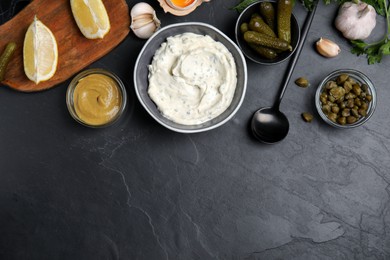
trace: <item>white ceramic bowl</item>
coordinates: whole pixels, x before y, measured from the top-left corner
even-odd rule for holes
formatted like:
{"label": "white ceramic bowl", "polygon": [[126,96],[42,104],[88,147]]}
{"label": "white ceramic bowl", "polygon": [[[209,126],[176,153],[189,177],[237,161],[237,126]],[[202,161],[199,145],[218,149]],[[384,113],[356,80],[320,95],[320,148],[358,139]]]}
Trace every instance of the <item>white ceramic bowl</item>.
{"label": "white ceramic bowl", "polygon": [[[188,22],[169,25],[159,30],[146,42],[137,59],[134,70],[134,81],[136,94],[141,104],[152,117],[159,123],[169,129],[177,132],[186,133],[192,133],[201,132],[213,129],[222,125],[232,118],[241,106],[245,95],[247,82],[247,69],[244,56],[241,51],[234,42],[218,29],[208,24],[195,22]],[[236,62],[237,74],[237,84],[234,96],[231,104],[221,115],[209,121],[195,125],[184,125],[173,122],[162,115],[155,104],[148,95],[148,77],[149,71],[147,66],[151,63],[156,50],[160,47],[161,43],[165,42],[168,37],[184,33],[189,32],[204,35],[208,35],[215,40],[220,42],[225,45],[232,54]]]}

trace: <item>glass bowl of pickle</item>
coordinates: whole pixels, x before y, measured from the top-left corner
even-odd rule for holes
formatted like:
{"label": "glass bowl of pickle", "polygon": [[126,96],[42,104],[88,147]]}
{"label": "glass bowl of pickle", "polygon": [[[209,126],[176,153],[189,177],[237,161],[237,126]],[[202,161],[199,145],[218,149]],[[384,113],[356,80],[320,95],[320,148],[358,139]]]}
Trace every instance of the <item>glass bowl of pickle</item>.
{"label": "glass bowl of pickle", "polygon": [[353,128],[362,125],[370,119],[374,112],[376,107],[377,97],[376,91],[374,85],[370,79],[360,71],[349,69],[342,69],[340,70],[336,70],[325,77],[318,87],[315,96],[315,103],[318,113],[325,122],[334,127],[344,129]]}

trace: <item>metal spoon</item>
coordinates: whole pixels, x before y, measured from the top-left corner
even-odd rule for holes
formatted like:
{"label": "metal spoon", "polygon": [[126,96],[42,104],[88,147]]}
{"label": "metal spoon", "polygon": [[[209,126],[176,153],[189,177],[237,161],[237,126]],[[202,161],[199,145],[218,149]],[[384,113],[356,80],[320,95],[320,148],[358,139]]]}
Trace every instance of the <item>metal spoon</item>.
{"label": "metal spoon", "polygon": [[294,55],[292,59],[289,64],[289,68],[284,77],[284,84],[279,93],[279,98],[275,102],[272,107],[265,107],[261,108],[255,112],[252,118],[251,125],[252,132],[255,137],[261,142],[269,144],[273,144],[278,142],[282,140],[287,136],[289,129],[289,122],[286,116],[279,109],[281,101],[285,92],[302,49],[307,35],[314,17],[315,12],[317,7],[317,2],[315,2],[312,11],[308,15],[305,21],[301,40],[299,41],[298,46]]}

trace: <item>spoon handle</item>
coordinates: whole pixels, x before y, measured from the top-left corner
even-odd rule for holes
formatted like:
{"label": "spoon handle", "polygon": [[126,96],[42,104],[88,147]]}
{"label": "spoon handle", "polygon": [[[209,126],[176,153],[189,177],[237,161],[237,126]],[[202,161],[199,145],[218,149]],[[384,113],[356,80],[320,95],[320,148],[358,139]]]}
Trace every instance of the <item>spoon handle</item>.
{"label": "spoon handle", "polygon": [[313,10],[308,12],[310,13],[306,17],[305,21],[302,34],[296,50],[291,61],[290,61],[288,69],[285,74],[284,77],[284,84],[280,91],[279,95],[279,99],[275,101],[274,107],[279,109],[279,107],[287,87],[290,79],[293,73],[294,69],[299,57],[306,39],[308,33],[315,14],[316,9],[318,4],[318,1],[316,1],[313,6]]}

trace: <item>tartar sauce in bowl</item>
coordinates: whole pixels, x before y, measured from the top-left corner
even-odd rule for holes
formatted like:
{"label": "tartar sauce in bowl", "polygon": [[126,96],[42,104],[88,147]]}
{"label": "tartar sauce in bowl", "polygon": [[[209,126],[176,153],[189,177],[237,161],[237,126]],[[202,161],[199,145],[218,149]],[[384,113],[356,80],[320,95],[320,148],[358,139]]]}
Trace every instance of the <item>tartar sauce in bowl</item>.
{"label": "tartar sauce in bowl", "polygon": [[[231,39],[218,29],[208,24],[196,22],[185,22],[165,26],[152,35],[144,45],[137,58],[133,73],[135,91],[138,99],[148,114],[160,124],[170,130],[181,133],[198,133],[208,131],[222,126],[234,117],[241,106],[245,96],[247,84],[247,68],[244,56],[239,48]],[[226,49],[219,47],[210,47],[211,39],[215,41],[214,45],[224,45]],[[195,67],[189,64],[196,63],[206,65]],[[223,105],[228,107],[217,116],[219,112],[223,110]],[[200,114],[200,118],[193,118],[195,114]],[[208,63],[211,69],[205,69]],[[206,42],[198,42],[202,38],[206,38],[201,40]],[[203,78],[197,74],[204,74]],[[161,68],[156,68],[159,63]],[[196,73],[197,77],[191,77]],[[209,63],[215,64],[212,67]],[[155,89],[152,84],[156,84]],[[177,122],[187,122],[185,124]],[[182,40],[178,41],[179,36]]]}
{"label": "tartar sauce in bowl", "polygon": [[174,122],[185,125],[193,125],[200,124],[215,118],[224,112],[230,105],[234,96],[237,83],[237,71],[235,61],[232,55],[226,47],[221,43],[214,40],[209,36],[187,32],[166,38],[167,39],[154,54],[152,62],[149,66],[149,82],[148,93],[150,97],[157,106],[163,116]]}

